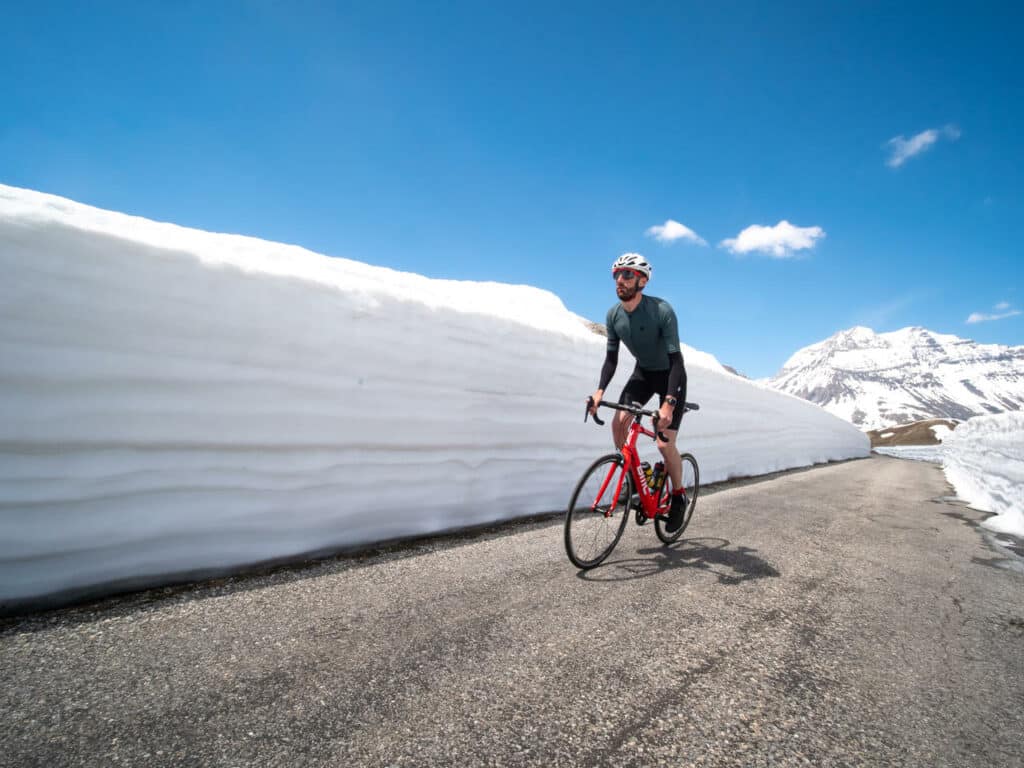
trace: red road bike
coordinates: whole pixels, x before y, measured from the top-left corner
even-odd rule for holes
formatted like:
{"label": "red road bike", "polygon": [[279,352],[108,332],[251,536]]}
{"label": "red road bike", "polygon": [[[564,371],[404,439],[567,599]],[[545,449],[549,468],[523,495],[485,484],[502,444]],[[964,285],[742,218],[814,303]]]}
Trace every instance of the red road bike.
{"label": "red road bike", "polygon": [[[595,567],[608,557],[621,537],[632,510],[638,526],[653,520],[656,534],[663,543],[670,544],[678,540],[692,518],[699,490],[699,469],[695,458],[689,453],[682,453],[682,479],[685,497],[683,522],[679,529],[671,533],[666,530],[672,487],[666,472],[655,470],[649,478],[645,472],[646,463],[641,461],[635,444],[641,434],[657,440],[657,412],[642,410],[639,403],[627,405],[603,401],[597,405],[631,413],[633,417],[628,436],[620,451],[600,457],[582,475],[571,498],[565,519],[564,534],[566,551],[572,563],[583,570]],[[640,423],[644,416],[652,418],[654,430],[648,430]],[[699,410],[696,403],[683,403],[684,412]],[[601,426],[605,423],[594,414],[594,421]],[[585,421],[593,402],[589,400]]]}

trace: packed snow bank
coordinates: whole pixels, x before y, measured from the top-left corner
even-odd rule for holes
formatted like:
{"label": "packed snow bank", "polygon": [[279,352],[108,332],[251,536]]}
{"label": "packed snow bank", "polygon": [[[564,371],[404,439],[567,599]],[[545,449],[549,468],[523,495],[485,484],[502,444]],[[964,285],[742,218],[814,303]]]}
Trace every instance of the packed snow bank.
{"label": "packed snow bank", "polygon": [[981,524],[992,530],[1024,537],[1024,412],[1010,412],[1001,414],[971,418],[943,439],[944,470],[947,478],[957,491],[957,495],[978,509],[995,513],[994,517],[986,520]]}
{"label": "packed snow bank", "polygon": [[927,446],[875,446],[872,450],[877,453],[898,458],[941,464],[943,460],[943,445],[929,445]]}
{"label": "packed snow bank", "polygon": [[[564,506],[576,478],[592,459],[610,449],[609,431],[582,422],[584,400],[595,386],[606,343],[549,292],[526,286],[434,280],[247,237],[213,234],[95,209],[65,199],[0,185],[0,535],[0,607],[71,591],[97,591],[102,585],[159,583],[167,578],[554,510]],[[814,405],[725,373],[710,356],[686,349],[691,396],[703,409],[684,420],[680,444],[697,455],[705,482],[869,454],[865,434]],[[633,366],[624,351],[611,393],[617,394]]]}

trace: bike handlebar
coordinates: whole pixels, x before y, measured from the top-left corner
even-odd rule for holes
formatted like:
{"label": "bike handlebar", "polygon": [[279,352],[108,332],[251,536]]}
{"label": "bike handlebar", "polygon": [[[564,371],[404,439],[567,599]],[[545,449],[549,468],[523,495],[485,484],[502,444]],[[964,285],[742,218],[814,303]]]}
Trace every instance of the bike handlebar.
{"label": "bike handlebar", "polygon": [[[668,442],[664,435],[657,428],[657,423],[659,419],[658,412],[645,410],[637,405],[626,405],[602,400],[598,404],[597,408],[602,406],[631,413],[637,417],[648,416],[652,418],[653,426],[658,438],[664,442]],[[683,412],[699,410],[699,405],[695,403],[683,402]],[[589,397],[586,406],[584,423],[590,415],[590,410],[593,406],[593,398]],[[594,421],[599,425],[603,426],[605,422],[598,417],[595,409],[593,416]]]}

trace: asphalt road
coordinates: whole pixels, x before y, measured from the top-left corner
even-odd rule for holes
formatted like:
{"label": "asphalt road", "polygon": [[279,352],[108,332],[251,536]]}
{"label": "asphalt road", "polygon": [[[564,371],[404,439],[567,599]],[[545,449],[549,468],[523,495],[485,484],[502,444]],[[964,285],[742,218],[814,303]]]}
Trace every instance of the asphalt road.
{"label": "asphalt road", "polygon": [[951,492],[937,466],[875,456],[713,490],[702,497],[686,539],[670,548],[659,545],[650,526],[631,526],[607,564],[583,575],[563,555],[561,520],[547,519],[185,589],[162,590],[0,623],[0,765],[387,766],[866,766],[1024,766],[1024,576],[1019,561],[975,527],[982,515],[944,498]]}

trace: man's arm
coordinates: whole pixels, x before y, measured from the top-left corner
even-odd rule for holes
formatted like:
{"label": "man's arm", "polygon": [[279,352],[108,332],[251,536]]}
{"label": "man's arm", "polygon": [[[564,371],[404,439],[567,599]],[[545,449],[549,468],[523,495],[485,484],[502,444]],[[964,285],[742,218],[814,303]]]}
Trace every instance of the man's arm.
{"label": "man's arm", "polygon": [[606,357],[602,367],[598,386],[598,390],[603,393],[607,386],[610,382],[617,368],[618,354],[618,345],[613,349],[610,344],[606,352]]}
{"label": "man's arm", "polygon": [[[668,377],[667,394],[673,396],[679,390],[681,385],[683,385],[682,398],[686,398],[685,385],[686,375],[685,370],[684,361],[681,351],[677,351],[669,354],[670,367]],[[681,401],[676,407],[682,407]]]}
{"label": "man's arm", "polygon": [[615,305],[606,314],[605,326],[607,335],[606,357],[601,370],[598,387],[592,397],[593,403],[591,412],[596,414],[597,405],[603,398],[605,389],[610,382],[616,370],[620,343],[620,339],[615,328]]}
{"label": "man's arm", "polygon": [[670,366],[669,370],[666,396],[676,398],[676,392],[680,392],[680,399],[673,407],[667,400],[663,402],[659,411],[660,419],[671,421],[674,414],[675,409],[684,407],[686,392],[686,373],[679,340],[677,319],[674,311],[667,301],[660,304],[661,316],[661,329],[666,345]]}
{"label": "man's arm", "polygon": [[602,367],[598,387],[592,396],[593,406],[592,404],[591,413],[596,413],[597,405],[603,398],[605,389],[610,382],[614,374],[617,367],[618,353],[618,343],[616,342],[614,347],[609,343],[604,363]]}
{"label": "man's arm", "polygon": [[[667,425],[671,423],[676,409],[684,408],[686,393],[685,389],[686,379],[685,368],[681,352],[677,351],[669,353],[670,366],[668,380],[666,398],[661,404],[658,415],[659,423]],[[674,406],[668,401],[668,397],[674,398],[682,385],[679,399]]]}
{"label": "man's arm", "polygon": [[675,312],[667,302],[663,302],[660,306],[661,314],[661,330],[665,342],[670,364],[668,379],[668,395],[674,396],[681,384],[685,384],[686,375],[683,357],[679,340],[677,318]]}

